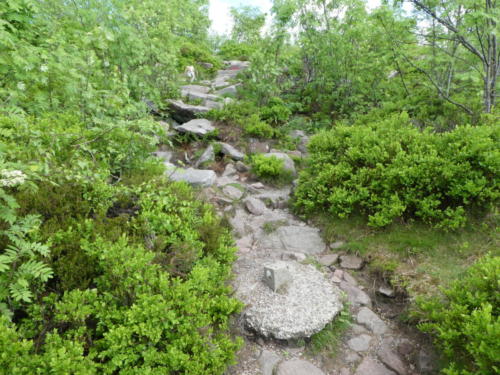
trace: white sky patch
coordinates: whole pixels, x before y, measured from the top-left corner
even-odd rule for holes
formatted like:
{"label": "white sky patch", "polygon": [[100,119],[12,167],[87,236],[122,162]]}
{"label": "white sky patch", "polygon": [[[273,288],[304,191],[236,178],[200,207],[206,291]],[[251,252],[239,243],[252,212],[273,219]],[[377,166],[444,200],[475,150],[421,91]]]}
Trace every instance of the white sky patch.
{"label": "white sky patch", "polygon": [[[272,0],[210,0],[209,11],[209,17],[212,23],[210,30],[214,33],[221,35],[230,33],[233,24],[230,12],[231,7],[246,6],[254,6],[260,8],[262,12],[269,14],[263,31],[265,32],[270,29],[270,26],[272,22],[270,15],[270,11],[272,7]],[[381,0],[366,0],[368,10],[376,8],[381,4]],[[405,3],[403,8],[408,11],[412,7],[408,7],[408,3]]]}

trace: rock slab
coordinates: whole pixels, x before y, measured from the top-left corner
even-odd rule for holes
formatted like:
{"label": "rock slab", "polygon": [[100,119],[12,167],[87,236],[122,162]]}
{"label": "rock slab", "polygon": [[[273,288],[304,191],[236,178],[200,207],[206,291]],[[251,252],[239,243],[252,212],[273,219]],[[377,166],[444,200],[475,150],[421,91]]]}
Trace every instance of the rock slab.
{"label": "rock slab", "polygon": [[182,133],[187,133],[199,136],[203,136],[215,131],[216,129],[212,124],[212,122],[206,119],[196,119],[188,122],[175,128],[178,131]]}
{"label": "rock slab", "polygon": [[309,362],[299,359],[293,359],[288,361],[282,362],[279,366],[277,371],[277,375],[325,375],[324,372]]}
{"label": "rock slab", "polygon": [[274,293],[262,280],[264,276],[264,270],[256,272],[258,265],[256,260],[255,265],[248,267],[238,275],[239,283],[237,294],[247,307],[243,313],[243,320],[248,328],[262,336],[283,340],[296,339],[308,337],[321,330],[336,317],[342,308],[340,291],[317,270],[311,265],[305,265],[295,262],[275,261],[285,264],[291,275],[291,280],[282,293]]}
{"label": "rock slab", "polygon": [[261,248],[266,248],[273,251],[282,252],[292,252],[308,254],[319,254],[323,252],[326,246],[319,234],[319,229],[305,226],[284,226],[279,228],[275,231],[261,239],[260,244]]}
{"label": "rock slab", "polygon": [[389,330],[386,324],[378,315],[376,315],[373,311],[366,307],[362,307],[357,314],[356,319],[359,324],[363,325],[376,334],[380,335],[385,333]]}

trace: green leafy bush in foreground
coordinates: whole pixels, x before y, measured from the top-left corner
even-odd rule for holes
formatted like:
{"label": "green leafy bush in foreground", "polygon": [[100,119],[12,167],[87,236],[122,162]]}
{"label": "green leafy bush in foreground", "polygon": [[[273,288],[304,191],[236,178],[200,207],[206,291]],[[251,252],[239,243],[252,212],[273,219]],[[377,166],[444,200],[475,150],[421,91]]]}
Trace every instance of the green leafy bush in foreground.
{"label": "green leafy bush in foreground", "polygon": [[240,344],[228,334],[228,318],[239,309],[241,303],[230,297],[231,289],[227,284],[235,252],[231,236],[211,206],[196,199],[192,189],[184,184],[170,182],[164,177],[162,164],[150,156],[162,135],[161,127],[149,120],[110,121],[83,123],[74,115],[57,114],[38,118],[0,117],[0,247],[0,374],[213,374],[223,374]]}
{"label": "green leafy bush in foreground", "polygon": [[435,336],[436,341],[450,361],[449,366],[443,372],[449,375],[491,375],[500,373],[500,281],[498,272],[500,268],[500,257],[486,256],[470,268],[464,278],[455,282],[450,288],[443,290],[445,299],[421,300],[418,303],[423,312],[424,322],[419,326],[423,331],[431,333]]}
{"label": "green leafy bush in foreground", "polygon": [[427,130],[421,131],[412,126],[406,112],[379,121],[351,126],[340,125],[332,130],[321,132],[311,139],[309,149],[311,154],[308,166],[302,174],[295,196],[297,209],[307,213],[322,209],[338,217],[346,217],[357,210],[368,216],[369,224],[376,227],[383,227],[402,217],[408,219],[415,218],[445,228],[458,228],[465,224],[468,211],[486,210],[499,201],[498,173],[500,166],[500,127],[493,125],[473,126],[461,126],[450,132],[437,134]]}

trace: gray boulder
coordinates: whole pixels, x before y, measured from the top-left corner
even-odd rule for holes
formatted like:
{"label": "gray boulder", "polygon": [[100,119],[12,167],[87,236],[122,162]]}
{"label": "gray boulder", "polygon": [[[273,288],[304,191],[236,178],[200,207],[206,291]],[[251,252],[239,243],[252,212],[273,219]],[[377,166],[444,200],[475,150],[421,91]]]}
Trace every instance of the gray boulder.
{"label": "gray boulder", "polygon": [[187,104],[180,100],[169,99],[167,102],[168,106],[173,118],[177,121],[183,123],[196,118],[198,114],[209,112],[210,108],[203,106],[193,105]]}
{"label": "gray boulder", "polygon": [[363,325],[376,334],[380,335],[385,333],[389,330],[386,324],[378,315],[376,315],[373,311],[366,307],[362,307],[359,311],[357,315],[356,319],[359,324]]}
{"label": "gray boulder", "polygon": [[322,273],[317,270],[311,265],[304,265],[294,262],[274,261],[269,267],[278,267],[283,264],[286,266],[291,276],[291,280],[283,291],[275,292],[263,282],[264,274],[263,267],[258,273],[254,267],[248,267],[238,276],[245,279],[245,283],[241,283],[237,291],[238,296],[247,306],[243,314],[243,319],[247,327],[265,337],[270,337],[283,340],[295,339],[309,337],[321,330],[336,317],[342,308],[340,291],[324,277]]}
{"label": "gray boulder", "polygon": [[193,186],[206,187],[212,186],[216,180],[216,175],[214,171],[210,170],[202,170],[191,168],[185,169],[176,167],[170,163],[166,171],[168,178],[174,181],[183,181]]}
{"label": "gray boulder", "polygon": [[213,145],[209,145],[197,161],[195,165],[197,167],[205,163],[213,162],[215,159],[215,154]]}
{"label": "gray boulder", "polygon": [[250,197],[245,200],[245,206],[249,212],[253,214],[258,216],[263,214],[267,209],[265,205],[262,201],[258,199],[253,197]]}
{"label": "gray boulder", "polygon": [[175,128],[178,131],[182,133],[187,133],[199,136],[203,136],[213,132],[217,129],[212,125],[212,122],[206,119],[196,119],[188,122]]}
{"label": "gray boulder", "polygon": [[221,150],[221,152],[236,161],[241,161],[245,158],[245,154],[244,154],[231,145],[226,143],[220,142]]}

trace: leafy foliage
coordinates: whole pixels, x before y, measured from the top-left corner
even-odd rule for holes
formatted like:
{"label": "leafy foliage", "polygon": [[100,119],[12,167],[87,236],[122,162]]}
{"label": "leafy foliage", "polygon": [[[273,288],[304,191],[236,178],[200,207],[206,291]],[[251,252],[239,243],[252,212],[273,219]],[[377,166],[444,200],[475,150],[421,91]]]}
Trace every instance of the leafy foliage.
{"label": "leafy foliage", "polygon": [[261,120],[257,114],[253,114],[245,120],[244,129],[248,135],[253,136],[260,138],[272,138],[276,133],[274,129],[267,123]]}
{"label": "leafy foliage", "polygon": [[499,283],[498,270],[500,266],[500,257],[487,256],[471,266],[464,278],[453,283],[450,287],[443,290],[444,300],[437,298],[430,300],[419,299],[418,303],[422,311],[423,323],[419,324],[422,330],[433,334],[444,353],[449,358],[450,364],[443,372],[450,375],[495,374],[500,371],[500,319],[499,310],[500,302],[498,293]]}
{"label": "leafy foliage", "polygon": [[260,178],[266,181],[278,183],[288,182],[292,179],[292,175],[289,171],[285,169],[284,164],[284,160],[280,159],[273,155],[269,156],[264,154],[256,154],[251,157],[251,171]]}
{"label": "leafy foliage", "polygon": [[497,126],[460,127],[449,133],[438,134],[427,131],[420,131],[411,125],[406,113],[381,120],[353,126],[339,125],[334,130],[321,132],[312,138],[310,145],[311,156],[309,165],[300,177],[299,185],[296,191],[296,207],[306,212],[325,210],[338,217],[345,217],[356,211],[361,211],[368,216],[370,225],[377,227],[386,226],[398,218],[417,218],[426,222],[432,222],[443,228],[458,228],[464,225],[468,210],[487,208],[499,200],[499,189],[495,174],[499,167],[500,155],[496,146],[499,141],[499,131]]}

